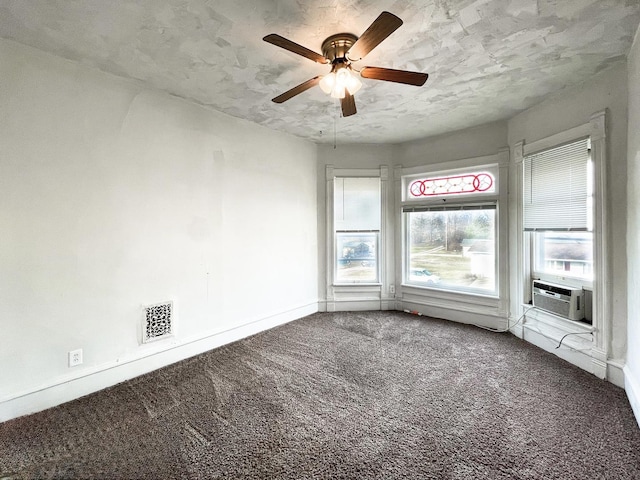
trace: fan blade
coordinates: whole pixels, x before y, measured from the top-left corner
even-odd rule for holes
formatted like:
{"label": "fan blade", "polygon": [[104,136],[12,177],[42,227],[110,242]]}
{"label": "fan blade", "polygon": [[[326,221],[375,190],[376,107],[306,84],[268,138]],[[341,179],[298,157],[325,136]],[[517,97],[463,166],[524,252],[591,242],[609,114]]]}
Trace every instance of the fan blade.
{"label": "fan blade", "polygon": [[398,70],[376,67],[364,67],[360,73],[363,78],[388,81],[393,82],[418,86],[423,86],[429,76],[425,73],[413,72],[402,70]]}
{"label": "fan blade", "polygon": [[272,99],[273,102],[278,103],[282,103],[299,94],[317,85],[322,77],[321,76],[317,76],[305,82]]}
{"label": "fan blade", "polygon": [[354,96],[347,91],[345,93],[345,97],[341,99],[341,105],[343,117],[351,116],[357,113]]}
{"label": "fan blade", "polygon": [[324,56],[317,53],[285,38],[276,34],[270,34],[263,38],[264,41],[272,44],[312,60],[318,63],[325,64],[330,62]]}
{"label": "fan blade", "polygon": [[347,57],[352,61],[357,61],[363,58],[378,45],[403,24],[402,20],[398,17],[384,10],[379,16],[359,38],[353,45],[347,53]]}

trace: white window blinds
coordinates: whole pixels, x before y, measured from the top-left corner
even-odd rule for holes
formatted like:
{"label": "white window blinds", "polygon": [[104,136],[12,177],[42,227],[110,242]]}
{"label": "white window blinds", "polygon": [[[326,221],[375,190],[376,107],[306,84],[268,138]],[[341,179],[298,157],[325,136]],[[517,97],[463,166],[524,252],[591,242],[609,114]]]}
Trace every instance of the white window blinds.
{"label": "white window blinds", "polygon": [[529,155],[524,158],[524,231],[585,231],[590,229],[590,197],[591,191],[588,172],[590,159],[589,138],[574,142]]}
{"label": "white window blinds", "polygon": [[334,187],[334,218],[336,231],[375,231],[380,230],[381,220],[381,191],[380,178],[348,178],[335,178]]}

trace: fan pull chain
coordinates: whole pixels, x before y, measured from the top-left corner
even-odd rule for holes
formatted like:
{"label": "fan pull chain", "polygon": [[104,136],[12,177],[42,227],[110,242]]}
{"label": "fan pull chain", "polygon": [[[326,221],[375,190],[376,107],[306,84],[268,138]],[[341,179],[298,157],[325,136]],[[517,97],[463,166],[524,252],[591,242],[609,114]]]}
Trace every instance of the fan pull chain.
{"label": "fan pull chain", "polygon": [[339,103],[335,102],[335,106],[334,125],[334,146],[333,144],[334,151],[337,147],[337,129],[338,109],[338,104]]}

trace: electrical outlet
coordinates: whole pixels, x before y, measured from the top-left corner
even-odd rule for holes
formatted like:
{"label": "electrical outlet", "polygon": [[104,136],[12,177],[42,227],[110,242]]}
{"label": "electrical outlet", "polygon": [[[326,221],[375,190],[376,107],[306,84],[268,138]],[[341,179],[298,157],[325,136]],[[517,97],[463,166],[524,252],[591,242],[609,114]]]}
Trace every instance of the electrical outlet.
{"label": "electrical outlet", "polygon": [[76,349],[78,350],[69,351],[68,353],[68,357],[69,367],[72,367],[80,365],[83,363],[83,350],[81,349]]}
{"label": "electrical outlet", "polygon": [[389,293],[391,294],[395,294],[395,285],[391,284],[393,285],[389,285]]}

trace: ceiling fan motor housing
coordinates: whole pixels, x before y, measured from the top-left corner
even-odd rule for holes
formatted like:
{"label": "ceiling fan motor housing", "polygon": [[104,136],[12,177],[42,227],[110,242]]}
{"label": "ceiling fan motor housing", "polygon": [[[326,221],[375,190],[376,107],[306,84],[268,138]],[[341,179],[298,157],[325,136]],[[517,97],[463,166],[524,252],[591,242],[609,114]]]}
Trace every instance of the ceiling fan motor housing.
{"label": "ceiling fan motor housing", "polygon": [[323,56],[329,60],[333,64],[337,62],[345,62],[347,53],[355,42],[358,40],[358,37],[352,34],[346,33],[339,33],[326,38],[322,45],[322,50]]}

